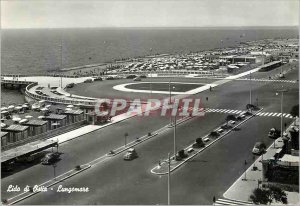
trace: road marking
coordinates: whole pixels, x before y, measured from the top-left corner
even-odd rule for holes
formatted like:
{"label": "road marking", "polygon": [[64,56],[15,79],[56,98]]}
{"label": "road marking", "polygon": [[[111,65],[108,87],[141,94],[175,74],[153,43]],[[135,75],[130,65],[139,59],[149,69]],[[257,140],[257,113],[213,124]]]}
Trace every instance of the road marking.
{"label": "road marking", "polygon": [[[276,115],[277,117],[281,116],[281,113],[279,113]],[[283,114],[283,116],[284,116],[284,115]]]}
{"label": "road marking", "polygon": [[216,205],[251,205],[254,203],[242,201],[238,200],[234,200],[226,199],[219,198],[216,202],[215,206]]}

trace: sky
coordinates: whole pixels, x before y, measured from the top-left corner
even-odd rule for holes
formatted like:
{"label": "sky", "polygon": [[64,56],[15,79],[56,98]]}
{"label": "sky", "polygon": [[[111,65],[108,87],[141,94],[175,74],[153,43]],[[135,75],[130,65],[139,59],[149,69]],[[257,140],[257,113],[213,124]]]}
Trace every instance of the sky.
{"label": "sky", "polygon": [[94,27],[210,27],[243,26],[299,26],[299,0],[67,0],[63,1],[57,0],[1,0],[1,28],[61,28]]}

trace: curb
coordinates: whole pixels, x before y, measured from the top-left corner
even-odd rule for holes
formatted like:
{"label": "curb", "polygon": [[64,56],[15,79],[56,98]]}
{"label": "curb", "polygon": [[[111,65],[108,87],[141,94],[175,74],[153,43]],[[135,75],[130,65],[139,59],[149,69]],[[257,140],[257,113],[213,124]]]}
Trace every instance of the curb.
{"label": "curb", "polygon": [[[240,200],[239,200],[231,198],[226,197],[225,193],[226,193],[230,190],[232,186],[242,178],[244,174],[244,171],[241,176],[236,179],[235,182],[233,182],[231,186],[223,193],[223,197],[227,199],[238,201],[242,201]],[[260,159],[261,159],[261,155],[247,168],[246,172],[247,172],[252,168],[254,164],[259,163]],[[285,131],[289,130],[287,129],[289,128],[293,125],[295,121],[293,121],[287,128]],[[269,147],[268,146],[267,151],[271,148],[273,147],[273,143],[271,143]],[[279,138],[275,140],[275,141],[279,139]]]}
{"label": "curb", "polygon": [[[181,166],[189,160],[196,156],[197,155],[202,152],[216,142],[220,140],[225,136],[231,132],[232,132],[232,130],[236,128],[253,117],[255,117],[257,113],[262,111],[263,109],[262,107],[261,109],[257,111],[253,114],[241,122],[236,125],[232,128],[216,139],[211,142],[203,148],[198,151],[197,152],[186,159],[170,170],[170,172],[172,172]],[[160,175],[164,175],[169,173],[167,172],[154,172],[154,170],[159,166],[155,166],[157,167],[152,168],[150,172],[153,174]],[[208,136],[209,135],[205,135],[202,139]],[[189,146],[184,149],[186,149],[190,147],[192,145],[189,145]],[[171,159],[173,157],[172,155]]]}
{"label": "curb", "polygon": [[[66,176],[59,180],[57,180],[49,185],[45,187],[48,188],[52,186],[69,178],[90,168],[91,168],[91,165],[87,165],[87,166],[81,169],[82,170],[75,171],[75,172],[71,174]],[[30,197],[41,192],[42,191],[38,191],[36,192],[32,192],[34,193],[26,192],[31,194],[27,195],[26,196],[16,200],[10,203],[8,203],[8,205],[12,205],[17,203]],[[44,183],[40,185],[38,186],[41,186],[46,183]],[[50,181],[45,182],[47,183],[48,182]],[[13,198],[12,196],[11,200]],[[26,194],[25,192],[24,194]]]}
{"label": "curb", "polygon": [[[106,154],[107,157],[112,157],[117,155],[123,152],[131,147],[133,147],[141,143],[154,137],[167,130],[172,128],[174,127],[169,128],[167,124],[166,126],[163,127],[157,130],[150,136],[146,135],[142,136],[140,140],[138,141],[133,141],[129,143],[128,144],[128,145],[132,143],[133,144],[129,146],[120,150],[115,153],[111,155]],[[176,126],[181,124],[193,118],[194,117],[188,117],[177,123],[176,122]]]}

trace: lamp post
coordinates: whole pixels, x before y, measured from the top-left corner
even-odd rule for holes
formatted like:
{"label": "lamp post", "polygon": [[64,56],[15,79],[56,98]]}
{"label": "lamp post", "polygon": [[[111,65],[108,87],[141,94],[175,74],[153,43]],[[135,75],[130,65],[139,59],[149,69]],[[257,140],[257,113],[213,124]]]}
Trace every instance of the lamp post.
{"label": "lamp post", "polygon": [[174,117],[174,160],[176,160],[176,114]]}
{"label": "lamp post", "polygon": [[126,148],[127,144],[127,139],[128,135],[127,131],[124,135],[125,141],[124,147]]}
{"label": "lamp post", "polygon": [[57,167],[56,163],[53,164],[54,174],[54,180],[56,180],[56,169],[55,168]]}
{"label": "lamp post", "polygon": [[171,182],[170,173],[170,163],[171,165],[170,158],[170,153],[168,153],[168,205],[170,205],[170,186]]}
{"label": "lamp post", "polygon": [[[283,135],[283,93],[289,91],[286,89],[280,89],[282,90],[278,90],[276,94],[276,95],[280,95],[278,94],[281,93],[281,102],[280,100],[281,104],[281,138]],[[274,143],[275,145],[275,142]]]}
{"label": "lamp post", "polygon": [[252,82],[251,75],[251,71],[250,73],[250,106],[252,103],[252,85],[251,82],[252,84],[251,80]]}

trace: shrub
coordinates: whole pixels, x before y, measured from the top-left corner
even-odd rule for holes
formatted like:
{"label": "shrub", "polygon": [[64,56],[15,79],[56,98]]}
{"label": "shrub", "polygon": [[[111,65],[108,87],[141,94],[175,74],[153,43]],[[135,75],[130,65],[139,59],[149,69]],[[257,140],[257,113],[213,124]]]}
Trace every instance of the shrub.
{"label": "shrub", "polygon": [[77,171],[81,170],[81,166],[79,165],[78,164],[75,168]]}

